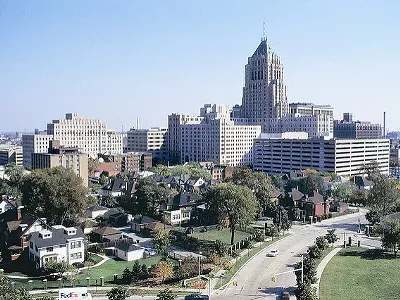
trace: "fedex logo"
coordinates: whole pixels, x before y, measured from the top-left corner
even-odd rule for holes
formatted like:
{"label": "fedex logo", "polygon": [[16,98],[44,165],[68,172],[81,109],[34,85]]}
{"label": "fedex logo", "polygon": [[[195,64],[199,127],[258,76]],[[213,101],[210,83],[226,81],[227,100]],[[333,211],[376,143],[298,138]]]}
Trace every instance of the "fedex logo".
{"label": "fedex logo", "polygon": [[61,292],[59,296],[61,298],[59,299],[63,299],[78,298],[79,297],[78,294],[77,294],[73,292],[67,293]]}

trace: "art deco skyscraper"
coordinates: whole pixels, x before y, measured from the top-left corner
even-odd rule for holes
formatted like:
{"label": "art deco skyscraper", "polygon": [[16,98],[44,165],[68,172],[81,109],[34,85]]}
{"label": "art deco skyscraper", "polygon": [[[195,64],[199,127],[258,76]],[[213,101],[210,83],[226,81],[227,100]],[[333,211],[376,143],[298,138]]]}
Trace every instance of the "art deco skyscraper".
{"label": "art deco skyscraper", "polygon": [[245,85],[243,89],[243,93],[241,115],[242,118],[247,118],[251,123],[262,125],[263,132],[268,132],[270,120],[280,118],[288,114],[289,110],[286,87],[284,80],[284,68],[280,56],[273,52],[268,42],[267,38],[263,38],[257,49],[252,56],[248,58],[248,62],[245,68]]}

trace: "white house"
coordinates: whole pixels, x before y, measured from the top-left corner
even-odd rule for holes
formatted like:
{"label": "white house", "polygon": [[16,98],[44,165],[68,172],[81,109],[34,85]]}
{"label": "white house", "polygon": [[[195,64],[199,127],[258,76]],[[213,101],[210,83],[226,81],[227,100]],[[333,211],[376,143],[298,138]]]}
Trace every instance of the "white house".
{"label": "white house", "polygon": [[191,216],[191,211],[186,209],[180,209],[178,210],[164,211],[164,220],[166,224],[175,225],[179,225],[182,223],[189,221]]}
{"label": "white house", "polygon": [[37,263],[37,268],[42,268],[50,261],[67,261],[69,264],[83,262],[84,260],[84,234],[80,228],[70,227],[65,227],[61,225],[56,225],[49,229],[42,230],[38,232],[32,232],[29,238],[29,259]]}
{"label": "white house", "polygon": [[86,216],[91,219],[94,219],[105,214],[105,213],[109,211],[110,210],[106,207],[101,206],[96,204],[90,207],[86,210]]}
{"label": "white house", "polygon": [[144,253],[145,249],[133,244],[129,243],[120,243],[120,244],[116,246],[114,250],[114,254],[119,258],[126,261],[132,261],[137,260],[143,258]]}
{"label": "white house", "polygon": [[17,205],[13,200],[9,199],[6,195],[2,195],[1,197],[0,208],[0,214],[3,213],[8,210],[12,208],[16,208],[17,206]]}

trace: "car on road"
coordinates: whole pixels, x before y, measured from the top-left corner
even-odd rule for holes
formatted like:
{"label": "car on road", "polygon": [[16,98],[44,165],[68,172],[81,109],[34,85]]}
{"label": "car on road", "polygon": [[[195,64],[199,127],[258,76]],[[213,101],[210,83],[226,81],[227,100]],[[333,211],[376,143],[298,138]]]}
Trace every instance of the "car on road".
{"label": "car on road", "polygon": [[279,251],[278,249],[274,249],[270,251],[267,255],[267,256],[272,257],[276,257],[278,255]]}
{"label": "car on road", "polygon": [[188,295],[183,299],[188,300],[208,300],[210,299],[208,295],[192,294],[190,295]]}

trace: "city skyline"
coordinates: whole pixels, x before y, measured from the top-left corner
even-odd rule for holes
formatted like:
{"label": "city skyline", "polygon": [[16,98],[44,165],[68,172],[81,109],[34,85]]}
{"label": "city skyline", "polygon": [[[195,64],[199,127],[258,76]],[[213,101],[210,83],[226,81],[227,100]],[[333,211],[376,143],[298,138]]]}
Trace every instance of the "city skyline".
{"label": "city skyline", "polygon": [[44,1],[39,3],[1,2],[0,38],[3,42],[0,61],[3,71],[0,76],[0,97],[3,101],[0,131],[32,131],[37,128],[42,130],[53,119],[62,118],[65,113],[74,112],[87,118],[101,119],[115,130],[127,130],[136,125],[136,118],[140,119],[141,127],[161,126],[166,127],[168,114],[176,112],[198,116],[198,109],[206,103],[226,104],[231,106],[241,103],[245,64],[257,47],[263,34],[262,25],[266,21],[266,33],[273,49],[280,56],[285,67],[285,80],[289,102],[309,102],[333,105],[336,119],[341,119],[342,112],[353,112],[356,119],[382,123],[383,111],[387,111],[387,128],[393,130],[400,129],[390,111],[400,108],[395,98],[400,91],[395,81],[400,65],[397,55],[400,44],[394,37],[400,24],[395,15],[400,5],[394,1],[385,1],[377,7],[372,1],[356,1],[349,3],[342,1],[288,1],[280,4],[269,1],[255,1],[249,6],[244,1],[214,2],[210,1],[174,2],[149,1],[145,3],[126,2],[119,6],[95,2],[52,3]]}

